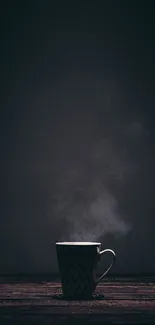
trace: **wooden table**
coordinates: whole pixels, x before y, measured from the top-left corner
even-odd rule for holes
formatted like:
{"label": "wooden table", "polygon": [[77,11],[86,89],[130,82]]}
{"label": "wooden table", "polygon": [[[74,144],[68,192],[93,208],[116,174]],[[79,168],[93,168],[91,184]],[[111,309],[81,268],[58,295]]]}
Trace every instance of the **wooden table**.
{"label": "wooden table", "polygon": [[124,324],[155,324],[155,278],[147,278],[139,279],[108,278],[98,285],[93,299],[88,301],[67,301],[63,300],[60,282],[55,280],[37,278],[14,278],[7,277],[0,279],[0,325],[13,324],[41,324],[45,325],[60,324]]}

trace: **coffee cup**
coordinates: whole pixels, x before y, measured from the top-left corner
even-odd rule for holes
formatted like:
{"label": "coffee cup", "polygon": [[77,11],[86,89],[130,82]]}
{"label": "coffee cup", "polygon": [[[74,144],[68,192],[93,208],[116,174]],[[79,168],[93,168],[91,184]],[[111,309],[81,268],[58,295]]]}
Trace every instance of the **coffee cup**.
{"label": "coffee cup", "polygon": [[[61,280],[62,289],[64,297],[68,299],[89,299],[92,295],[97,285],[110,270],[114,264],[116,256],[114,251],[110,249],[101,250],[101,243],[97,242],[57,242],[56,245],[57,258]],[[112,257],[112,261],[110,265],[104,273],[99,277],[96,276],[98,262],[99,262],[102,256],[107,253],[110,253]]]}

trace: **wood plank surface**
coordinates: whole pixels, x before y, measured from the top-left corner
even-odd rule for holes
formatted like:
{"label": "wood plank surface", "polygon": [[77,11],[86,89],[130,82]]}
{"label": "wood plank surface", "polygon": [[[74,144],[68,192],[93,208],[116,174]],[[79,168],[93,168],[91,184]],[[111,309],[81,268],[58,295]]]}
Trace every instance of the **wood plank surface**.
{"label": "wood plank surface", "polygon": [[7,277],[7,278],[0,278],[0,325],[11,324],[66,324],[151,324],[155,324],[155,278],[133,279],[107,279],[98,285],[92,299],[88,301],[67,301],[63,299],[60,282],[58,281],[44,280],[32,278],[23,279]]}

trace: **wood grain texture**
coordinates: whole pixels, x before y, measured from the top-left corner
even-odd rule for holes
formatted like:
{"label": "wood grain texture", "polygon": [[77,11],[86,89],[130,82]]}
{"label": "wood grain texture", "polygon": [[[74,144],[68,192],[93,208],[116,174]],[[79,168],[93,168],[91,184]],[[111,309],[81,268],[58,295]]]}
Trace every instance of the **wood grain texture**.
{"label": "wood grain texture", "polygon": [[45,324],[86,324],[155,324],[155,278],[139,279],[107,279],[97,286],[94,299],[87,301],[68,301],[61,299],[57,299],[62,296],[61,286],[59,281],[53,281],[31,278],[23,279],[13,278],[0,278],[0,324]]}

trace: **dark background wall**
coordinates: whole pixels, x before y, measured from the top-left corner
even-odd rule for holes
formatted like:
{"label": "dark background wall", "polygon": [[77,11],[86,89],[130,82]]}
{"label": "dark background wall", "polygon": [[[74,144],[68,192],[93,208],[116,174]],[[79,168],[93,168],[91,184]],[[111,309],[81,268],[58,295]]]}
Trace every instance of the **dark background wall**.
{"label": "dark background wall", "polygon": [[117,262],[112,272],[122,274],[155,273],[155,219],[154,215],[155,209],[154,189],[155,179],[154,164],[155,160],[154,139],[154,19],[153,2],[111,1],[100,6],[92,4],[65,7],[60,4],[56,7],[45,1],[36,3],[32,1],[30,5],[17,2],[7,6],[1,11],[3,25],[2,27],[1,88],[4,101],[1,111],[1,202],[0,225],[0,273],[56,273],[58,270],[54,243],[58,240],[101,240],[103,248],[108,246],[117,252]]}

